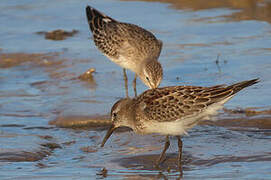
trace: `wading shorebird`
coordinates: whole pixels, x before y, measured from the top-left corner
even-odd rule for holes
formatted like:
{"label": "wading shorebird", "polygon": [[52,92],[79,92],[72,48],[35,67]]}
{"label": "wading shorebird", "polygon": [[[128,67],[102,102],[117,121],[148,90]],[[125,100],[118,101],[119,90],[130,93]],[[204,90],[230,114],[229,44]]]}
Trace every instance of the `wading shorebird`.
{"label": "wading shorebird", "polygon": [[127,23],[120,22],[108,16],[89,6],[86,6],[86,14],[89,26],[92,33],[95,44],[100,51],[107,57],[112,61],[117,64],[123,68],[126,92],[126,96],[128,97],[128,87],[126,71],[125,68],[135,72],[135,78],[133,82],[134,91],[136,96],[136,77],[139,76],[143,83],[152,89],[157,88],[160,84],[163,77],[163,72],[161,64],[158,61],[162,47],[162,41],[158,40],[152,33],[136,25]]}
{"label": "wading shorebird", "polygon": [[215,115],[218,110],[222,108],[224,103],[225,103],[230,99],[238,92],[244,88],[250,86],[259,82],[259,79],[252,79],[254,80],[243,81],[229,86],[223,85],[219,85],[210,87],[188,86],[175,86],[152,89],[146,91],[137,97],[132,99],[128,98],[122,99],[116,102],[111,109],[111,117],[112,125],[108,131],[102,142],[101,147],[103,147],[107,140],[111,135],[115,129],[122,126],[129,127],[138,134],[145,134],[156,133],[167,136],[166,137],[164,148],[157,161],[157,168],[165,156],[166,151],[170,145],[169,136],[177,136],[179,150],[178,159],[178,166],[182,175],[182,165],[181,161],[182,157],[182,144],[181,135],[187,134],[187,130],[198,124],[201,120],[207,120],[210,116]]}

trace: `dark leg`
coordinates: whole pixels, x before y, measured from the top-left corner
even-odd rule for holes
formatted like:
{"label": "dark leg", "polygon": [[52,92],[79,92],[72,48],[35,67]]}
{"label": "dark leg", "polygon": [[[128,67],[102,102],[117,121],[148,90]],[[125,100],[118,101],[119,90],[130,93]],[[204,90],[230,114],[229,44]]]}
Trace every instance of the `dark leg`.
{"label": "dark leg", "polygon": [[135,77],[133,81],[133,85],[135,97],[137,97],[136,83],[137,74],[135,74]]}
{"label": "dark leg", "polygon": [[123,68],[123,72],[125,84],[126,97],[128,98],[129,97],[128,94],[128,80],[125,68]]}
{"label": "dark leg", "polygon": [[165,153],[170,145],[169,136],[166,136],[166,140],[165,143],[164,148],[158,159],[156,163],[156,167],[160,167],[159,166],[161,162],[164,158],[165,157]]}
{"label": "dark leg", "polygon": [[181,177],[183,173],[182,164],[182,144],[183,146],[182,141],[180,136],[177,136],[178,142],[178,147],[179,151],[178,156],[178,167],[180,171],[180,172]]}

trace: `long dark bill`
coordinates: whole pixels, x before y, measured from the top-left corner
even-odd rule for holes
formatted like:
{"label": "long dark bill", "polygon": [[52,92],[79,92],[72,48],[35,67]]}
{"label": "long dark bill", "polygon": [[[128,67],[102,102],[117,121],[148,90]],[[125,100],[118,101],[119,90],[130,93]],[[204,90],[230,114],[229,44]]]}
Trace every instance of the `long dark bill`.
{"label": "long dark bill", "polygon": [[114,125],[115,124],[111,125],[104,138],[102,142],[101,147],[103,147],[106,142],[112,134],[113,132],[116,128]]}

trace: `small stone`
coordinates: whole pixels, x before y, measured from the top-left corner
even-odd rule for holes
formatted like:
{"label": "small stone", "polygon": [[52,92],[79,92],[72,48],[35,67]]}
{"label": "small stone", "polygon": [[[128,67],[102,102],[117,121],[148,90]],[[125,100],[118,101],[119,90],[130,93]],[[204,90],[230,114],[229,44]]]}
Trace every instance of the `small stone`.
{"label": "small stone", "polygon": [[89,68],[85,73],[81,74],[78,78],[82,80],[94,81],[93,80],[93,73],[96,71],[95,68]]}
{"label": "small stone", "polygon": [[107,177],[108,170],[105,168],[104,168],[99,172],[96,174],[102,176],[104,177]]}

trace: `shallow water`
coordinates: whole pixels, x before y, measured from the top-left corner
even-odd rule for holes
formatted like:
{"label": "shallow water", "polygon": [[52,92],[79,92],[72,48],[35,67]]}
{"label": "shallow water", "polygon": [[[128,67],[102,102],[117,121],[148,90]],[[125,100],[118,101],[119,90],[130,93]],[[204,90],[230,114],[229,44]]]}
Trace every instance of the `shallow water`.
{"label": "shallow water", "polygon": [[[271,40],[271,3],[267,1],[233,1],[229,0],[215,1],[177,1],[172,0],[150,1],[96,1],[74,0],[46,1],[17,0],[13,1],[0,1],[0,151],[0,179],[79,179],[99,178],[120,179],[176,179],[179,175],[176,168],[177,139],[172,138],[167,160],[159,170],[152,166],[162,149],[164,137],[155,135],[141,136],[125,130],[114,133],[103,149],[99,147],[107,126],[107,116],[114,102],[125,95],[121,69],[106,59],[95,47],[91,39],[85,16],[85,6],[88,4],[121,21],[137,24],[153,32],[160,39],[164,41],[160,61],[164,68],[164,79],[161,86],[184,84],[207,86],[217,84],[230,83],[259,77],[261,82],[241,92],[224,106],[228,109],[245,109],[251,107],[257,111],[266,110],[265,113],[251,114],[240,111],[233,113],[222,111],[218,117],[220,121],[195,127],[183,139],[184,149],[184,179],[269,179],[271,175],[271,144],[271,117],[269,112],[271,99],[271,78],[270,48]],[[62,41],[48,40],[36,32],[62,29],[67,31],[78,30],[77,34]],[[82,81],[78,77],[90,68],[97,69],[90,81]],[[139,93],[147,89],[139,80],[137,86]],[[133,75],[130,71],[128,75],[130,86]],[[71,123],[76,123],[76,128],[60,128],[75,125]],[[90,124],[95,120],[105,124]],[[55,120],[61,124],[51,123]],[[130,87],[130,96],[133,93]],[[102,172],[103,167],[107,170]]]}

